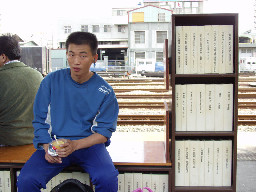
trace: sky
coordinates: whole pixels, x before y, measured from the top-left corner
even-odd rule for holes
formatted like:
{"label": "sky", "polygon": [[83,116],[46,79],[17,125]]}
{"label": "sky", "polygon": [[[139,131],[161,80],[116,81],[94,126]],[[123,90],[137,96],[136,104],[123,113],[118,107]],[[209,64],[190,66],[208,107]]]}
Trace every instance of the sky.
{"label": "sky", "polygon": [[[79,0],[66,1],[60,0],[45,0],[41,1],[29,0],[5,0],[1,2],[0,13],[2,13],[2,29],[5,33],[8,32],[19,35],[23,38],[29,38],[35,33],[39,34],[50,33],[55,20],[58,17],[63,17],[71,19],[80,18],[88,18],[86,19],[97,18],[104,19],[111,15],[111,8],[132,7],[139,7],[138,3],[144,0],[99,0],[95,1]],[[249,30],[253,27],[253,4],[255,0],[244,0],[240,1],[230,0],[206,0],[204,3],[204,13],[239,13],[239,33]]]}
{"label": "sky", "polygon": [[253,28],[254,26],[253,22],[254,18],[254,3],[256,3],[256,0],[209,0],[204,2],[204,12],[209,13],[239,13],[239,23],[238,25],[240,34]]}

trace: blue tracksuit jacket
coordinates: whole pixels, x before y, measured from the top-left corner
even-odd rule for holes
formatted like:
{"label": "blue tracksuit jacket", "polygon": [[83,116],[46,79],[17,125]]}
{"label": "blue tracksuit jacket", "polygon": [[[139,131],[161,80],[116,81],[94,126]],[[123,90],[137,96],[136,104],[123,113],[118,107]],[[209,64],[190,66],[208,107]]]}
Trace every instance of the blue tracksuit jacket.
{"label": "blue tracksuit jacket", "polygon": [[[48,74],[42,81],[35,99],[34,106],[34,116],[33,125],[35,130],[34,133],[34,145],[37,149],[41,149],[38,144],[43,143],[48,143],[52,141],[51,137],[55,135],[59,138],[64,138],[74,140],[84,138],[96,132],[108,138],[110,138],[112,134],[116,129],[117,120],[119,108],[115,94],[111,86],[96,73],[86,82],[82,84],[73,81],[70,74],[70,69],[62,69]],[[46,121],[49,104],[50,106],[51,121],[52,133],[48,133],[50,126]]]}

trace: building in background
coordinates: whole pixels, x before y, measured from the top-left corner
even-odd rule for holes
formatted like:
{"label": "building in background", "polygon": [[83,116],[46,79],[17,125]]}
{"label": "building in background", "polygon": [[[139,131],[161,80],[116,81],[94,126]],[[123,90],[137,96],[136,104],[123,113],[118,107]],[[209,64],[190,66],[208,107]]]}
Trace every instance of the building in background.
{"label": "building in background", "polygon": [[62,48],[64,49],[51,49],[50,48],[49,53],[51,60],[51,70],[54,71],[65,68],[69,67],[68,66],[68,65],[66,57],[66,49]]}
{"label": "building in background", "polygon": [[[143,71],[147,65],[146,70],[153,71],[155,70],[155,64],[162,65],[163,57],[163,48],[165,39],[171,39],[171,15],[174,13],[180,14],[203,13],[203,0],[144,0],[142,6],[135,8],[112,8],[112,16],[108,18],[101,18],[93,17],[90,19],[78,19],[74,20],[62,19],[64,18],[58,20],[56,34],[53,39],[56,40],[57,47],[61,49],[65,48],[65,40],[69,34],[75,31],[85,31],[94,33],[97,37],[99,42],[99,47],[98,51],[99,59],[96,65],[107,70],[136,71],[136,66],[140,64],[137,71]],[[172,44],[170,40],[168,44]],[[55,66],[54,62],[52,66]]]}
{"label": "building in background", "polygon": [[[203,13],[203,4],[205,0],[145,0],[136,7],[128,8],[112,8],[112,14],[104,18],[100,18],[96,15],[89,18],[78,18],[74,19],[68,18],[57,18],[51,35],[47,35],[42,32],[31,36],[31,40],[21,43],[21,46],[29,47],[38,45],[42,47],[42,42],[47,42],[47,54],[48,59],[42,59],[45,63],[36,67],[40,72],[45,73],[59,69],[68,67],[66,60],[65,42],[67,37],[71,32],[78,31],[86,31],[94,33],[97,37],[99,41],[99,47],[98,51],[99,59],[95,66],[95,71],[99,70],[104,71],[114,70],[125,71],[136,71],[136,66],[138,66],[137,71],[143,71],[148,64],[147,70],[151,71],[155,70],[154,65],[162,66],[163,52],[163,42],[165,38],[169,40],[169,48],[171,43],[171,18],[171,14],[199,14]],[[256,0],[254,0],[254,27],[239,36],[247,38],[246,42],[239,43],[239,60],[241,66],[256,56]],[[0,11],[0,34],[3,34],[3,23],[4,13]],[[38,41],[31,41],[35,37],[40,37]]]}
{"label": "building in background", "polygon": [[198,14],[203,13],[203,4],[204,0],[145,0],[143,1],[144,5],[144,6],[151,5],[171,10],[173,13],[174,14]]}
{"label": "building in background", "polygon": [[[142,7],[128,11],[128,26],[129,34],[128,38],[129,46],[128,52],[129,58],[129,63],[132,71],[140,72],[147,71],[154,72],[155,70],[156,63],[163,63],[163,56],[164,45],[165,39],[171,39],[171,27],[172,29],[171,21],[172,11],[167,9],[157,7],[153,5],[148,5],[143,7]],[[169,43],[169,48],[171,45],[171,40]]]}
{"label": "building in background", "polygon": [[[203,1],[205,0],[160,0],[156,1],[150,0],[144,0],[142,4],[138,7],[128,8],[112,8],[112,14],[104,18],[92,17],[90,19],[82,18],[70,19],[72,18],[57,18],[51,39],[50,53],[53,70],[67,67],[65,51],[65,42],[68,35],[73,32],[80,31],[92,32],[97,36],[99,43],[98,51],[99,59],[95,65],[102,70],[111,71],[109,70],[128,71],[136,71],[136,65],[143,63],[148,66],[146,70],[153,71],[155,70],[155,65],[162,66],[164,40],[169,38],[169,44],[171,44],[171,14],[176,13],[180,14],[187,13],[202,13]],[[142,71],[146,69],[141,64],[137,71]]]}
{"label": "building in background", "polygon": [[[53,39],[55,45],[60,49],[65,49],[65,42],[68,35],[73,32],[77,31],[81,31],[90,32],[96,35],[98,39],[99,44],[98,49],[98,54],[99,56],[98,61],[95,65],[99,66],[101,68],[105,68],[105,70],[130,70],[125,68],[128,66],[127,50],[128,48],[128,17],[127,12],[133,8],[112,8],[112,14],[110,17],[102,18],[80,19],[72,20],[61,18],[59,18]],[[57,63],[55,68],[55,62],[57,58],[52,59],[54,69],[61,67]],[[54,48],[51,52],[58,52]],[[55,55],[54,53],[50,55]]]}
{"label": "building in background", "polygon": [[28,47],[39,46],[36,42],[32,41],[27,41],[29,42],[19,42],[20,46],[23,47]]}
{"label": "building in background", "polygon": [[49,50],[45,47],[35,46],[29,47],[31,46],[21,46],[21,57],[20,61],[24,62],[24,63],[32,68],[37,70],[44,75],[49,74],[47,73],[51,72],[51,59],[49,55]]}
{"label": "building in background", "polygon": [[254,43],[239,43],[239,72],[256,72],[256,44]]}
{"label": "building in background", "polygon": [[256,0],[254,0],[254,5],[253,3],[254,9],[254,24],[253,28],[241,34],[239,38],[239,72],[256,72]]}

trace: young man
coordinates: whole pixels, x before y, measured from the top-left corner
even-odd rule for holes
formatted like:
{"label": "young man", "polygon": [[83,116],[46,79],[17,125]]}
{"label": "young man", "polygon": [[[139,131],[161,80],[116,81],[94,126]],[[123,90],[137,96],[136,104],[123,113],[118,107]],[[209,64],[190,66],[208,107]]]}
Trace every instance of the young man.
{"label": "young man", "polygon": [[14,37],[4,35],[0,37],[0,145],[12,145],[10,146],[30,144],[33,143],[34,129],[32,125],[33,115],[33,102],[35,98],[36,93],[41,82],[43,78],[41,73],[29,67],[23,63],[18,60],[21,58],[21,52],[20,47],[18,42]]}
{"label": "young man", "polygon": [[[18,178],[18,192],[25,192],[31,191],[35,192],[40,191],[40,188],[45,188],[47,183],[51,178],[60,173],[62,169],[72,164],[76,164],[82,167],[85,171],[89,173],[92,183],[96,186],[96,192],[117,192],[118,177],[118,172],[115,168],[109,154],[106,149],[105,145],[108,140],[116,129],[117,118],[118,114],[118,104],[112,87],[97,74],[89,71],[91,64],[97,61],[97,47],[98,45],[96,36],[90,33],[84,32],[74,32],[68,36],[66,43],[67,58],[70,68],[57,71],[47,75],[42,82],[39,89],[35,100],[34,109],[34,117],[33,125],[35,130],[34,145],[38,149],[32,156],[24,166]],[[59,138],[63,138],[67,141],[62,145],[62,149],[57,150],[58,156],[51,156],[48,152],[48,146],[55,134]],[[50,125],[46,123],[47,112],[50,105],[51,124],[52,130],[48,133]]]}

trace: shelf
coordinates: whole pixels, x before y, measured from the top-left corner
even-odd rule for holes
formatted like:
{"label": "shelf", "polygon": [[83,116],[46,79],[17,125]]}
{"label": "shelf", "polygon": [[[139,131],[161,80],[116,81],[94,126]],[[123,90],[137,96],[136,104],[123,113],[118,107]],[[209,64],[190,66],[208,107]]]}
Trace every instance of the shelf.
{"label": "shelf", "polygon": [[178,78],[235,78],[236,76],[237,75],[233,73],[231,74],[175,74],[175,77]]}
{"label": "shelf", "polygon": [[190,192],[209,191],[209,192],[211,191],[216,192],[214,191],[228,192],[233,191],[233,188],[231,187],[188,187],[190,186],[186,187],[185,186],[183,187],[175,187],[175,191],[184,192]]}
{"label": "shelf", "polygon": [[183,26],[202,25],[233,25],[237,26],[237,17],[234,17],[238,14],[228,13],[221,13],[219,14],[183,14],[175,15],[174,25],[177,26]]}
{"label": "shelf", "polygon": [[223,132],[225,131],[221,132],[194,132],[190,131],[192,132],[175,132],[175,137],[234,137],[235,135],[235,133],[233,132]]}
{"label": "shelf", "polygon": [[191,84],[193,81],[193,84],[199,84],[203,82],[206,84],[225,84],[230,84],[234,83],[234,79],[235,79],[234,75],[225,75],[221,76],[211,75],[176,75],[176,76],[172,78],[175,78],[175,84]]}
{"label": "shelf", "polygon": [[[171,122],[172,156],[172,191],[187,192],[213,191],[230,192],[236,192],[236,186],[237,144],[238,88],[238,14],[234,13],[224,13],[222,14],[174,14],[172,18],[172,72],[171,76],[172,94],[172,118]],[[196,128],[196,126],[207,126],[201,124],[205,121],[199,121],[205,117],[201,106],[206,106],[206,97],[208,100],[208,119],[216,123],[214,127],[207,130],[218,130],[216,127],[220,128],[219,130],[233,130],[231,131],[202,131],[206,129],[204,127]],[[202,166],[208,166],[207,179],[216,185],[225,185],[223,186],[182,186],[185,185],[199,185],[197,177],[203,170]],[[225,107],[229,120],[228,129],[222,129],[222,126],[227,126],[217,123],[223,122],[216,118],[224,116],[221,113]],[[222,180],[221,172],[218,171],[219,163],[225,162],[226,167],[225,174],[227,174],[227,180]],[[217,153],[223,149],[226,153],[224,159]],[[221,84],[229,84],[224,88],[228,92],[220,91]],[[188,126],[191,126],[190,130],[203,130],[201,131],[176,131],[176,125],[178,130],[189,130]],[[204,92],[203,85],[213,84],[208,86],[208,92]],[[223,95],[227,96],[228,105],[224,106],[224,99]],[[214,117],[211,113],[214,109],[220,109],[214,113]],[[195,112],[199,105],[200,113]],[[199,123],[194,121],[198,115]],[[213,162],[213,157],[216,163],[209,164],[209,162]],[[214,145],[209,143],[215,143],[215,148],[210,148]],[[203,145],[198,145],[207,143],[207,148]],[[207,159],[208,164],[204,160],[205,156]],[[215,96],[215,90],[219,91]],[[214,103],[216,98],[218,103]],[[204,150],[207,149],[206,156]],[[177,116],[176,107],[179,115]],[[225,187],[231,184],[231,187]],[[204,184],[210,185],[209,182]],[[228,25],[223,27],[220,25]],[[178,185],[176,188],[175,183]],[[232,114],[227,112],[233,112]],[[215,118],[215,121],[211,120]]]}

